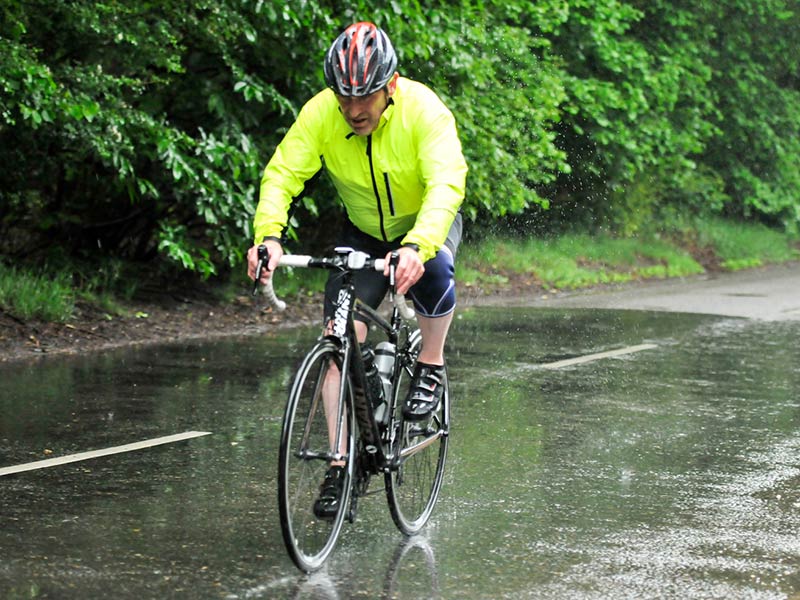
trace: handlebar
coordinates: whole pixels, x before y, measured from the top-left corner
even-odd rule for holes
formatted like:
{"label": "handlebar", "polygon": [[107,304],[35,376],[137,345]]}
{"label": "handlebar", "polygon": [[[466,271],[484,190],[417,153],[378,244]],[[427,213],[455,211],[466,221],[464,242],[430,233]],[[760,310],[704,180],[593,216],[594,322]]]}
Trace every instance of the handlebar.
{"label": "handlebar", "polygon": [[[383,272],[386,261],[382,258],[372,258],[365,253],[348,248],[336,248],[337,255],[333,257],[320,258],[307,255],[283,255],[278,266],[302,268],[319,268],[339,270],[359,270],[368,269]],[[268,304],[278,311],[284,311],[287,304],[277,296],[273,287],[272,278],[268,278],[266,283],[260,287],[267,300]],[[259,278],[263,269],[267,268],[269,254],[266,246],[260,245],[258,249],[258,260],[254,285],[253,296],[259,292]],[[406,302],[404,295],[393,293],[392,298],[394,304],[404,319],[409,320],[414,318],[415,312]],[[396,265],[397,255],[393,253],[389,277],[391,290],[394,288],[394,270]]]}

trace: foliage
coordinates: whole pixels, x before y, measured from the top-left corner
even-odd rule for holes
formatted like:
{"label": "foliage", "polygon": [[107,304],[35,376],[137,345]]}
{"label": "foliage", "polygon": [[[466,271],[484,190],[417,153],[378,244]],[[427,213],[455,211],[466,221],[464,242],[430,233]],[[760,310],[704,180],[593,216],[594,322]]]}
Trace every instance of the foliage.
{"label": "foliage", "polygon": [[[687,189],[702,187],[692,182],[705,176],[696,170],[696,156],[716,130],[708,118],[714,111],[713,99],[705,89],[711,73],[688,30],[693,27],[690,13],[684,14],[678,9],[662,12],[658,3],[626,3],[615,0],[569,2],[569,11],[554,40],[554,49],[567,60],[565,78],[569,99],[564,105],[565,114],[561,137],[573,168],[572,175],[560,182],[560,198],[573,206],[567,207],[567,215],[596,226],[608,224],[624,233],[633,233],[649,220],[659,205],[668,201],[702,203],[706,198],[687,198]],[[695,27],[694,36],[704,33]]]}
{"label": "foliage", "polygon": [[657,227],[657,219],[663,210],[702,213],[725,211],[739,215],[771,217],[791,231],[798,226],[798,113],[797,28],[800,4],[792,0],[774,0],[755,4],[741,0],[693,3],[661,0],[562,1],[562,24],[551,32],[552,51],[565,60],[563,80],[568,95],[558,136],[572,170],[558,180],[553,196],[556,218],[574,220],[593,227],[609,226],[624,234]]}
{"label": "foliage", "polygon": [[[797,0],[701,0],[544,0],[534,3],[519,0],[353,1],[345,5],[324,0],[198,0],[187,2],[56,0],[50,3],[7,0],[0,7],[0,162],[7,167],[0,171],[0,254],[41,264],[62,253],[93,261],[99,256],[166,264],[208,277],[239,265],[251,237],[250,224],[262,168],[301,105],[323,85],[319,63],[332,37],[353,20],[372,19],[388,31],[399,53],[401,72],[429,84],[455,112],[470,169],[465,215],[478,224],[515,222],[524,229],[534,222],[549,230],[566,223],[628,235],[659,229],[662,219],[687,214],[723,213],[797,231],[800,219],[800,101],[798,55],[800,4]],[[340,218],[331,185],[325,178],[312,182],[291,224],[311,245],[331,228],[310,227],[311,222]]]}
{"label": "foliage", "polygon": [[[54,238],[71,250],[94,252],[93,246],[131,258],[150,258],[158,251],[186,268],[210,276],[222,265],[240,263],[264,158],[256,148],[257,141],[278,139],[265,125],[296,109],[277,86],[304,86],[292,76],[292,62],[309,49],[286,53],[294,11],[276,3],[194,2],[188,11],[184,2],[129,3],[77,1],[38,6],[20,2],[6,3],[1,36],[0,159],[18,168],[2,172],[3,228],[10,231],[5,251],[23,254]],[[19,231],[37,235],[29,243]],[[267,71],[273,78],[268,82],[261,75]]]}
{"label": "foliage", "polygon": [[709,143],[704,160],[725,178],[725,192],[732,199],[727,211],[738,216],[763,215],[768,222],[777,222],[796,233],[800,224],[800,204],[797,199],[800,187],[800,65],[796,50],[800,41],[800,3],[790,0],[766,0],[755,3],[744,0],[727,0],[721,6],[710,2],[703,10],[705,20],[716,25],[711,45],[712,86],[718,107],[718,127],[724,132]]}
{"label": "foliage", "polygon": [[75,300],[71,282],[66,274],[62,273],[53,278],[4,266],[0,262],[0,309],[22,319],[40,319],[52,322],[64,322],[72,316]]}

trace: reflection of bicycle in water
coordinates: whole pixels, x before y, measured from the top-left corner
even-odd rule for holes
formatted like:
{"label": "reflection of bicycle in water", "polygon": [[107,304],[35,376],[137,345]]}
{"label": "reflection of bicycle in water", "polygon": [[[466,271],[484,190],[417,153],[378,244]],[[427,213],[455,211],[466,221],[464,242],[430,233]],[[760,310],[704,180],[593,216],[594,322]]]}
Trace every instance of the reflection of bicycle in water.
{"label": "reflection of bicycle in water", "polygon": [[[403,539],[398,545],[388,565],[380,597],[388,600],[398,598],[424,598],[431,599],[440,597],[441,592],[434,552],[427,540],[419,536],[412,536]],[[337,581],[325,569],[302,578],[291,594],[292,599],[336,600],[349,596],[346,592],[340,595],[340,587],[352,584],[347,578]]]}
{"label": "reflection of bicycle in water", "polygon": [[433,599],[440,596],[440,585],[434,552],[427,540],[419,535],[404,539],[398,546],[390,564],[385,581],[383,597],[388,599],[409,597]]}
{"label": "reflection of bicycle in water", "polygon": [[[443,399],[427,419],[410,423],[402,417],[402,402],[408,390],[421,343],[420,331],[412,325],[413,311],[394,292],[394,264],[390,268],[390,293],[394,303],[388,320],[354,297],[353,273],[365,268],[383,272],[384,261],[349,249],[337,249],[337,255],[321,258],[290,255],[282,257],[280,265],[338,270],[343,281],[332,326],[305,356],[292,382],[283,422],[279,460],[279,505],[283,540],[292,559],[300,569],[308,573],[319,569],[333,550],[345,519],[354,522],[359,498],[377,491],[369,488],[371,476],[383,474],[385,491],[394,522],[405,535],[414,535],[426,524],[437,500],[443,476],[449,433],[450,405],[449,385],[445,376]],[[314,506],[326,469],[332,463],[345,465],[335,515],[316,516]],[[376,346],[382,382],[377,385],[368,374],[373,372],[370,355],[357,340],[354,325],[355,316],[367,321],[382,341]],[[275,307],[281,303],[268,286],[266,296]],[[258,273],[266,260],[260,251]]]}

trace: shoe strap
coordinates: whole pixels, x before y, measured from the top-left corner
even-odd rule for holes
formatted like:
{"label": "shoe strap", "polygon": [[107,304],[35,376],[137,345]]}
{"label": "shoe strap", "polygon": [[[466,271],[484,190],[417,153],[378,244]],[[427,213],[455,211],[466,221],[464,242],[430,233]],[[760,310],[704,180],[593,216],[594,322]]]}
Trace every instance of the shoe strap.
{"label": "shoe strap", "polygon": [[418,363],[414,379],[413,394],[427,394],[432,395],[438,386],[442,384],[444,376],[444,365],[430,365],[422,363]]}

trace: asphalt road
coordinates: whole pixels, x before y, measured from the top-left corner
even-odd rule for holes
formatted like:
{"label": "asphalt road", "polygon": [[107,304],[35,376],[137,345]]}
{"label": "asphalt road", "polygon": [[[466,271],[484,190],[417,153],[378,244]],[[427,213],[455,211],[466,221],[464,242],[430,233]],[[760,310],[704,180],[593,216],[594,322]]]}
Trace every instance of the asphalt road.
{"label": "asphalt road", "polygon": [[666,280],[589,292],[552,294],[520,303],[529,306],[548,306],[562,308],[591,308],[622,309],[693,313],[748,318],[769,321],[800,320],[800,263],[796,263],[738,272],[703,276],[695,278]]}
{"label": "asphalt road", "polygon": [[798,493],[800,440],[798,332],[800,317],[800,263],[745,272],[519,299],[516,306],[462,308],[450,340],[455,422],[442,497],[422,537],[406,541],[391,522],[379,480],[373,497],[365,498],[356,523],[349,524],[326,568],[314,578],[300,575],[283,548],[275,496],[277,448],[287,385],[298,359],[317,335],[310,327],[265,335],[127,349],[0,368],[0,598],[244,599],[249,598],[580,598],[584,600],[615,598],[797,598],[800,590],[800,497]]}

